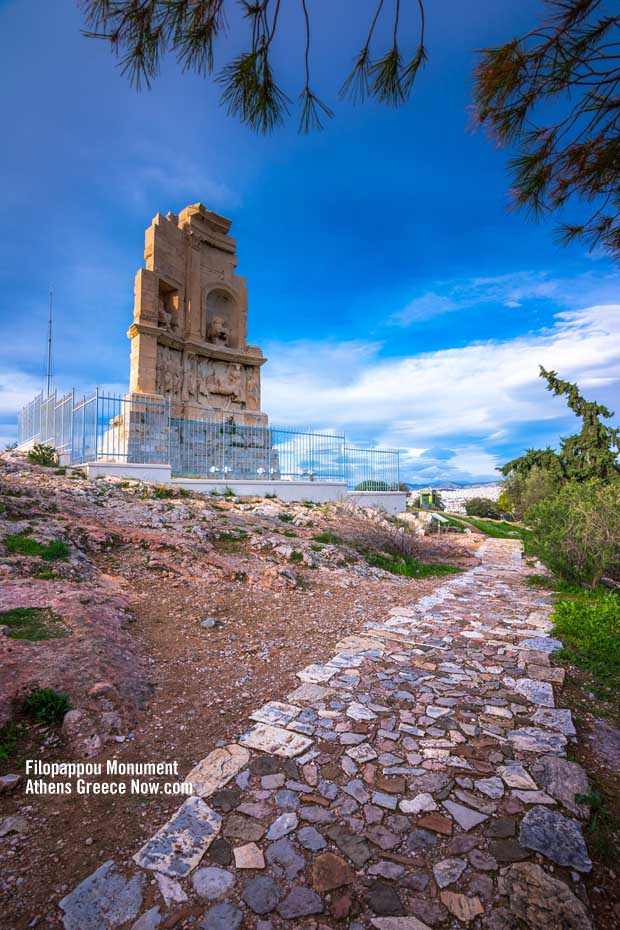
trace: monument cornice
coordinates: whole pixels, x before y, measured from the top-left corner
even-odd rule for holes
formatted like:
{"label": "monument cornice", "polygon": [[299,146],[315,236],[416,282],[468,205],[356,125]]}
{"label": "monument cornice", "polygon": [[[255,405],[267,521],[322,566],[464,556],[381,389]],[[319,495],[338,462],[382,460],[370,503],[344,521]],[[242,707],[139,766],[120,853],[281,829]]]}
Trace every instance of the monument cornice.
{"label": "monument cornice", "polygon": [[258,347],[249,346],[244,350],[218,345],[201,340],[189,338],[183,339],[172,334],[164,331],[158,326],[141,322],[133,322],[126,335],[131,339],[139,335],[155,336],[160,344],[180,351],[193,352],[198,355],[214,359],[258,367],[262,366],[267,360],[262,354]]}

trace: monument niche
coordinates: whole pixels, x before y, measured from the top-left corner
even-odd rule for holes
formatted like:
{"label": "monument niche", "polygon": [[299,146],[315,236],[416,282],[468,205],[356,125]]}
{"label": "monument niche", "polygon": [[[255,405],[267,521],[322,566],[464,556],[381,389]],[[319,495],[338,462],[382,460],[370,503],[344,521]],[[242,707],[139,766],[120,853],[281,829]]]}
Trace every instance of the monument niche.
{"label": "monument niche", "polygon": [[193,204],[176,214],[157,214],[145,234],[145,267],[138,271],[135,280],[134,318],[127,334],[131,341],[130,391],[121,416],[110,422],[111,429],[103,447],[124,447],[127,462],[155,461],[170,464],[174,473],[213,476],[224,474],[252,477],[257,475],[278,476],[278,463],[266,414],[261,411],[260,369],[266,360],[259,348],[247,343],[248,300],[245,279],[237,274],[236,242],[229,234],[231,221],[206,209],[202,204]]}

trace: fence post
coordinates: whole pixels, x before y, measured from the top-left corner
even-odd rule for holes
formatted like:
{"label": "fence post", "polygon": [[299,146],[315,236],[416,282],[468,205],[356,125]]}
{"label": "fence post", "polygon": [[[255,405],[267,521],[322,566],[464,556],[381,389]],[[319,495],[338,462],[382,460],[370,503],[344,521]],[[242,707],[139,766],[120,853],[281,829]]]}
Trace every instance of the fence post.
{"label": "fence post", "polygon": [[166,409],[167,431],[167,463],[172,468],[171,441],[171,402],[170,397],[167,397],[165,403]]}
{"label": "fence post", "polygon": [[85,445],[86,423],[86,395],[83,396],[82,411],[82,445],[81,464],[84,464],[85,452]]}
{"label": "fence post", "polygon": [[99,461],[99,388],[97,385],[95,393],[95,461]]}

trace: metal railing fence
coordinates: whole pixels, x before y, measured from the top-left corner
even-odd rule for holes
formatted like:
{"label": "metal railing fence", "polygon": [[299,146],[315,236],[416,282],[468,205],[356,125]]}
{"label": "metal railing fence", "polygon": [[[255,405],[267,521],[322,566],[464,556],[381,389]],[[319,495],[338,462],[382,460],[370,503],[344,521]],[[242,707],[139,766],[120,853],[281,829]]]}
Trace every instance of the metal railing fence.
{"label": "metal railing fence", "polygon": [[170,401],[144,396],[117,396],[97,391],[76,401],[72,390],[58,400],[55,393],[45,398],[39,393],[18,415],[18,441],[21,446],[37,441],[52,445],[60,452],[67,453],[71,464],[90,462],[123,462],[139,464],[170,464],[173,476],[213,478],[278,479],[346,482],[353,489],[375,491],[399,489],[399,450],[357,446],[347,441],[343,434],[329,431],[317,432],[280,427],[237,424],[225,410],[202,419],[187,419],[173,416]]}
{"label": "metal railing fence", "polygon": [[72,422],[74,407],[74,392],[72,390],[58,399],[55,391],[45,397],[40,393],[21,410],[18,416],[18,444],[22,445],[30,442],[40,442],[46,444],[53,445],[57,450],[62,452],[70,450],[72,443]]}

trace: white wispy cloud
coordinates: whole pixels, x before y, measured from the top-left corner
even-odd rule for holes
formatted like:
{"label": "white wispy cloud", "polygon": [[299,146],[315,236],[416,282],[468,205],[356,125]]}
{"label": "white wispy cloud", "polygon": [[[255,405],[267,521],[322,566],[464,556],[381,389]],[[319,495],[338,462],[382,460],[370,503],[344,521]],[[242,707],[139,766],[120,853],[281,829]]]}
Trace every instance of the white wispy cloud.
{"label": "white wispy cloud", "polygon": [[[508,447],[523,437],[523,445],[530,444],[529,433],[545,431],[553,441],[568,420],[564,400],[551,397],[539,375],[539,365],[560,371],[562,377],[577,381],[613,408],[620,406],[620,303],[557,313],[552,327],[510,340],[492,340],[405,357],[381,359],[377,345],[354,343],[349,354],[347,344],[313,343],[272,345],[270,362],[264,369],[264,406],[275,423],[306,423],[315,427],[335,425],[360,438],[373,438],[379,443],[404,449],[406,461],[417,474],[434,467],[446,473],[458,471],[473,477],[491,476],[500,459],[495,449]],[[451,451],[442,459],[429,457],[429,450],[439,445]]]}
{"label": "white wispy cloud", "polygon": [[405,326],[451,312],[491,304],[511,309],[518,308],[528,301],[537,300],[553,301],[557,306],[574,307],[580,303],[597,304],[614,300],[620,286],[620,273],[614,270],[603,274],[589,271],[570,277],[555,277],[548,272],[524,270],[495,276],[460,279],[446,279],[433,282],[420,294],[414,296],[400,309],[390,316],[389,321],[392,325]]}

